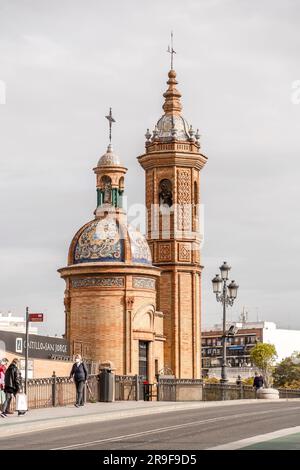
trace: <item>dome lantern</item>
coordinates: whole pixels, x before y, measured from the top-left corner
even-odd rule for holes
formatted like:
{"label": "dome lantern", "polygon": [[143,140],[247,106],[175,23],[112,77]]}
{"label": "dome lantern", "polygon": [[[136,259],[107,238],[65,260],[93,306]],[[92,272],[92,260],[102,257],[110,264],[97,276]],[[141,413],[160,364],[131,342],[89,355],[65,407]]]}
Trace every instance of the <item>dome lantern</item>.
{"label": "dome lantern", "polygon": [[111,142],[112,130],[112,123],[116,122],[112,115],[111,107],[109,113],[106,117],[109,122],[109,144],[105,153],[100,158],[97,165],[94,169],[96,175],[97,197],[97,206],[96,213],[102,210],[104,205],[108,205],[111,206],[117,210],[122,208],[122,198],[124,191],[124,177],[128,169],[122,165],[118,156],[114,153]]}

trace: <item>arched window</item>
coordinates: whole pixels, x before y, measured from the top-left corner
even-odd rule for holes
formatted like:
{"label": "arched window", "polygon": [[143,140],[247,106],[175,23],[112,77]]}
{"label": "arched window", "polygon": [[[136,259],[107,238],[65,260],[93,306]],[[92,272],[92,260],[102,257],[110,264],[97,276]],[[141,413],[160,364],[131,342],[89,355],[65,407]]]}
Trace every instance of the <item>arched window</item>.
{"label": "arched window", "polygon": [[159,186],[159,204],[162,205],[168,205],[170,208],[173,204],[172,185],[172,182],[168,179],[164,179],[160,181]]}
{"label": "arched window", "polygon": [[124,177],[122,176],[119,180],[119,191],[122,192],[124,191]]}
{"label": "arched window", "polygon": [[111,203],[111,190],[112,186],[111,183],[111,179],[109,176],[105,175],[101,177],[101,183],[103,194],[103,202],[106,203]]}

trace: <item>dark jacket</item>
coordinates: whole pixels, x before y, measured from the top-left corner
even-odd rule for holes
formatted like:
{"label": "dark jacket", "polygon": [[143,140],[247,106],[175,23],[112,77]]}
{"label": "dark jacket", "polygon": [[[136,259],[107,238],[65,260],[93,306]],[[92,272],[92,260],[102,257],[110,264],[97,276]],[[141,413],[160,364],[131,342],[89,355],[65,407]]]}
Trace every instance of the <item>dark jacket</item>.
{"label": "dark jacket", "polygon": [[86,367],[84,363],[82,361],[78,366],[77,363],[74,363],[70,374],[70,378],[72,378],[74,375],[74,380],[78,382],[81,381],[86,381],[88,377],[88,372]]}
{"label": "dark jacket", "polygon": [[256,389],[263,387],[263,382],[264,384],[263,377],[261,376],[255,376],[253,384],[253,387],[258,388]]}
{"label": "dark jacket", "polygon": [[11,393],[16,394],[20,390],[21,384],[20,378],[19,371],[16,365],[12,363],[8,368],[6,371],[5,376],[5,386],[4,391],[8,393]]}

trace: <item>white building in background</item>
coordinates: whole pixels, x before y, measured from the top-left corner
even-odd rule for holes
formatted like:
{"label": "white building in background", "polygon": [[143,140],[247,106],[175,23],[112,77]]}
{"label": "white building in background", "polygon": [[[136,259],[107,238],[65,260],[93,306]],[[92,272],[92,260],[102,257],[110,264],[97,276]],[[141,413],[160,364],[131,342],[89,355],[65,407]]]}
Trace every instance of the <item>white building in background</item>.
{"label": "white building in background", "polygon": [[[0,331],[7,331],[12,332],[25,333],[26,329],[26,322],[24,317],[16,316],[11,313],[12,312],[4,313],[0,312]],[[29,333],[32,334],[38,334],[38,328],[35,326],[29,325]]]}
{"label": "white building in background", "polygon": [[262,332],[263,342],[273,344],[275,345],[278,356],[277,362],[279,362],[283,359],[291,355],[294,351],[300,352],[300,330],[294,330],[277,328],[276,324],[272,322],[263,322],[263,328]]}
{"label": "white building in background", "polygon": [[[283,359],[290,356],[294,351],[300,352],[300,330],[284,329],[277,327],[276,323],[266,321],[250,322],[246,321],[242,322],[236,322],[227,322],[227,328],[233,325],[238,329],[238,334],[240,335],[244,332],[246,334],[251,333],[255,333],[258,340],[264,343],[274,344],[278,355],[276,362],[279,362]],[[221,331],[223,327],[221,324],[217,324],[210,328],[203,331],[213,330],[214,331]]]}

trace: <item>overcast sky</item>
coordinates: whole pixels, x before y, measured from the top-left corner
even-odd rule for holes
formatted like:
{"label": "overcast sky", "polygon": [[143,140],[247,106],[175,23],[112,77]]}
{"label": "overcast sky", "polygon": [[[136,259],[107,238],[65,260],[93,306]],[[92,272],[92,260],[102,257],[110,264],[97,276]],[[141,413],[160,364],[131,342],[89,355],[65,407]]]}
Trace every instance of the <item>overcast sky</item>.
{"label": "overcast sky", "polygon": [[144,202],[144,174],[136,159],[144,150],[144,135],[147,127],[152,128],[160,116],[170,59],[166,52],[170,31],[174,29],[175,66],[183,99],[183,116],[201,132],[202,149],[209,159],[202,173],[202,201],[205,206],[205,242],[203,248],[203,325],[208,326],[221,320],[221,305],[216,302],[211,290],[211,281],[224,259],[232,265],[232,276],[240,285],[238,303],[230,310],[229,318],[236,319],[245,305],[251,319],[273,320],[283,327],[300,328],[299,296],[300,286],[300,227],[299,212],[300,190],[300,104],[291,96],[300,76],[300,2],[296,0],[154,0],[150,2],[135,0],[0,0],[0,80],[6,84],[6,104],[0,104],[0,154],[1,158],[0,189],[0,311],[22,314],[27,304],[34,311],[45,311],[47,322],[42,331],[60,334],[64,333],[63,282],[55,271],[66,264],[69,243],[79,227],[92,218],[96,203],[95,178],[92,169],[107,147],[107,122],[104,117],[111,105],[117,122],[114,131],[114,148],[128,168],[126,187],[129,203]]}

